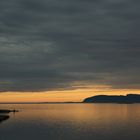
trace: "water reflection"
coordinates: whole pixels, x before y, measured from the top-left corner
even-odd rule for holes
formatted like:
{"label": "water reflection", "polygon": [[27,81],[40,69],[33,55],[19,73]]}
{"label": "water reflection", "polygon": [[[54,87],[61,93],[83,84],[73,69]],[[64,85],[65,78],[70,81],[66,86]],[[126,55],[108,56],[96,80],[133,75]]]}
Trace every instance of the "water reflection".
{"label": "water reflection", "polygon": [[140,104],[133,104],[129,105],[121,104],[44,104],[40,105],[36,104],[32,105],[24,105],[3,105],[3,107],[8,109],[15,108],[20,110],[20,112],[13,114],[12,112],[10,115],[10,119],[1,125],[0,126],[0,139],[12,140],[16,140],[21,139],[19,140],[31,139],[36,140],[40,139],[57,140],[82,140],[86,139],[91,140],[93,139],[98,140],[110,139],[117,140],[123,139],[132,140],[138,140],[140,136],[139,132],[140,128]]}

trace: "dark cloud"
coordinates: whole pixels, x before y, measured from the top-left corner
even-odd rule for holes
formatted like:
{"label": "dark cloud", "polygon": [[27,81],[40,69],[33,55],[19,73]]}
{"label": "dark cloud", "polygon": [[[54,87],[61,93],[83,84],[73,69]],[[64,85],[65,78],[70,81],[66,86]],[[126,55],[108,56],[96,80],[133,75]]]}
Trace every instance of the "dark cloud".
{"label": "dark cloud", "polygon": [[140,8],[139,10],[140,2],[137,0],[62,0],[7,0],[1,0],[0,3],[0,91],[34,91],[66,89],[73,89],[75,82],[81,83],[100,84],[104,84],[112,86],[112,88],[128,88],[140,89],[140,80],[139,76],[140,66],[140,26]]}

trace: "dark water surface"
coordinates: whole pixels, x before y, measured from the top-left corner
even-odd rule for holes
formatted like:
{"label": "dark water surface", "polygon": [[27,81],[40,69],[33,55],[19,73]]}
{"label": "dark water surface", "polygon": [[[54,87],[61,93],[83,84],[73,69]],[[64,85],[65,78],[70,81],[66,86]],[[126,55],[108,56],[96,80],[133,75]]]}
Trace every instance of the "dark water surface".
{"label": "dark water surface", "polygon": [[10,118],[0,124],[0,140],[140,140],[140,104],[127,104],[129,105],[123,104],[1,104],[0,107],[2,109],[18,109],[22,111],[15,113],[10,113]]}

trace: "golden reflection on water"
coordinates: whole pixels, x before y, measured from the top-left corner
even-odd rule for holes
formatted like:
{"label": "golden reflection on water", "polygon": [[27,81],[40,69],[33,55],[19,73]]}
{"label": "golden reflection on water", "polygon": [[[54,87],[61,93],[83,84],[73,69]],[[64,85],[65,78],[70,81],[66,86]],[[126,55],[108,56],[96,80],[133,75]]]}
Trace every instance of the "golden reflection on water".
{"label": "golden reflection on water", "polygon": [[18,109],[21,111],[14,114],[10,112],[10,119],[0,124],[0,139],[13,140],[21,140],[30,139],[37,140],[41,139],[56,140],[86,140],[84,139],[93,140],[102,140],[106,139],[115,140],[139,140],[140,134],[139,135],[140,125],[140,104],[81,104],[10,104],[1,105],[1,108],[10,109]]}
{"label": "golden reflection on water", "polygon": [[109,124],[115,121],[119,123],[128,123],[126,122],[134,119],[132,118],[138,119],[136,118],[140,118],[140,114],[139,107],[140,109],[140,104],[92,104],[19,104],[15,105],[3,105],[0,107],[4,107],[10,109],[11,109],[15,108],[20,110],[21,111],[15,114],[16,115],[11,115],[11,119],[15,120],[24,121],[30,121],[34,120],[44,122],[50,122],[48,123],[58,122],[58,123],[66,121],[80,123],[97,123],[95,124],[105,123]]}

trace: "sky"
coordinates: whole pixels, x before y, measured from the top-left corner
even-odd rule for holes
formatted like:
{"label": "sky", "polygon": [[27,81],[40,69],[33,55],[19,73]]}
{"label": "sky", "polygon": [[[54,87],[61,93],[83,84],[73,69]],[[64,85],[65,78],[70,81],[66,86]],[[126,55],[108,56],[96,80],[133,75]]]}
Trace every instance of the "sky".
{"label": "sky", "polygon": [[140,7],[139,9],[140,1],[138,0],[58,0],[0,0],[0,102],[15,101],[78,101],[88,96],[102,94],[117,94],[140,93],[140,41]]}

